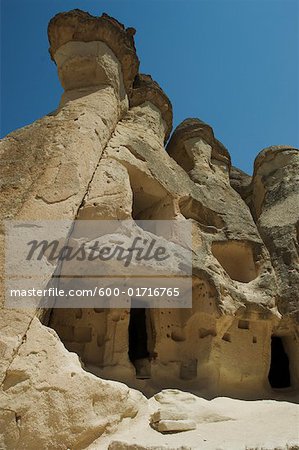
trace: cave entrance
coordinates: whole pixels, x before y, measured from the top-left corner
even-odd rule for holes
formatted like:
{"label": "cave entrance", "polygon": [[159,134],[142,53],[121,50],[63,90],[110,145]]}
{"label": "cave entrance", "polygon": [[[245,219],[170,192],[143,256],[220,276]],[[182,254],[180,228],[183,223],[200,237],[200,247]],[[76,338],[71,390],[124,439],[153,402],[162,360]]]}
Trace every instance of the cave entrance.
{"label": "cave entrance", "polygon": [[213,241],[211,248],[213,255],[224,269],[231,279],[243,283],[247,283],[255,279],[258,274],[253,248],[250,242],[244,241],[231,240],[229,241]]}
{"label": "cave entrance", "polygon": [[150,362],[149,341],[148,326],[147,326],[149,318],[148,316],[149,310],[146,308],[140,308],[132,307],[130,311],[129,332],[129,350],[128,352],[130,360],[134,366],[136,371],[136,378],[141,379],[146,379],[150,378]]}
{"label": "cave entrance", "polygon": [[277,389],[287,388],[291,386],[290,378],[289,363],[289,359],[284,347],[282,338],[278,336],[272,336],[271,341],[271,360],[269,373],[268,378],[270,384],[272,388]]}

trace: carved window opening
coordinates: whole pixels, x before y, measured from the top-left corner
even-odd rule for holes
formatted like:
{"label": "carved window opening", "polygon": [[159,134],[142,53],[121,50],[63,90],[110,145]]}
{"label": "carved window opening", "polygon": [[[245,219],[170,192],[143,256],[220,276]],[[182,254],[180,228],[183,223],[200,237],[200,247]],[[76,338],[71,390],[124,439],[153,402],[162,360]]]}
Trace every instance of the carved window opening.
{"label": "carved window opening", "polygon": [[173,205],[173,201],[168,195],[167,190],[156,180],[147,175],[146,173],[132,167],[127,167],[128,170],[133,197],[132,210],[132,216],[133,220],[162,220],[174,218]]}
{"label": "carved window opening", "polygon": [[155,218],[155,210],[159,207],[160,199],[151,194],[144,192],[143,188],[141,187],[133,191],[132,217],[135,220],[150,220]]}
{"label": "carved window opening", "polygon": [[231,342],[231,335],[229,333],[225,333],[222,338],[222,340],[223,340],[227,342]]}
{"label": "carved window opening", "polygon": [[241,329],[245,330],[249,330],[249,321],[245,320],[239,320],[238,323],[238,328]]}
{"label": "carved window opening", "polygon": [[232,280],[238,281],[243,283],[247,283],[255,279],[258,274],[257,268],[255,262],[254,253],[251,245],[249,242],[235,241],[224,241],[220,242],[213,242],[211,250],[214,256]]}

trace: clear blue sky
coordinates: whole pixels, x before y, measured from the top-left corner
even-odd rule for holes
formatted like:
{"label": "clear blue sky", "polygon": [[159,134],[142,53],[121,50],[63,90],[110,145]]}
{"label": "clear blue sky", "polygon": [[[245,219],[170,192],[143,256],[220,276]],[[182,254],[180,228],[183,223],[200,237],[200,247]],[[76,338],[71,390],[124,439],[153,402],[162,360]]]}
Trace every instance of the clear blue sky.
{"label": "clear blue sky", "polygon": [[136,45],[141,64],[141,72],[150,73],[166,92],[173,104],[175,126],[187,117],[198,117],[211,125],[216,135],[230,151],[234,165],[251,174],[254,157],[264,147],[278,144],[299,145],[299,0],[291,0],[114,0],[104,1],[76,0],[1,0],[1,137],[15,129],[28,124],[56,108],[61,92],[55,66],[48,56],[47,25],[51,17],[59,12],[79,7],[97,16],[106,12],[125,24],[136,28]]}

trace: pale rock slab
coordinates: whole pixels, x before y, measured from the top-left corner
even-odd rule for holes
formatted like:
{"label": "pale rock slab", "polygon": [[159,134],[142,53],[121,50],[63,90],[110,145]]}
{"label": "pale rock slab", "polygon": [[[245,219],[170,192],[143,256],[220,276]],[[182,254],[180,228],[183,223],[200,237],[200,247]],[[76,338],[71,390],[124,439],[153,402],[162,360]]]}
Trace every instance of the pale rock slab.
{"label": "pale rock slab", "polygon": [[179,432],[188,431],[196,429],[196,424],[194,421],[190,420],[160,420],[160,421],[154,424],[153,425],[156,430],[160,432],[164,432],[168,433]]}
{"label": "pale rock slab", "polygon": [[159,410],[152,414],[151,418],[151,422],[153,423],[158,422],[162,420],[187,420],[188,416],[185,414],[175,410],[165,410],[161,409],[163,410]]}

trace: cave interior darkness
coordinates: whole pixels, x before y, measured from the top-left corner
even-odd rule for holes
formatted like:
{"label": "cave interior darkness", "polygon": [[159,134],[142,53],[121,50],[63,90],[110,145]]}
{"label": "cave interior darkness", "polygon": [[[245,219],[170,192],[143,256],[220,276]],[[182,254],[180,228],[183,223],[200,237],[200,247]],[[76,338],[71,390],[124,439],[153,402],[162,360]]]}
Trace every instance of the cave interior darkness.
{"label": "cave interior darkness", "polygon": [[290,374],[289,367],[289,359],[284,347],[282,338],[278,336],[272,336],[271,341],[271,361],[269,373],[268,378],[270,384],[273,389],[278,389],[287,388],[291,386]]}

